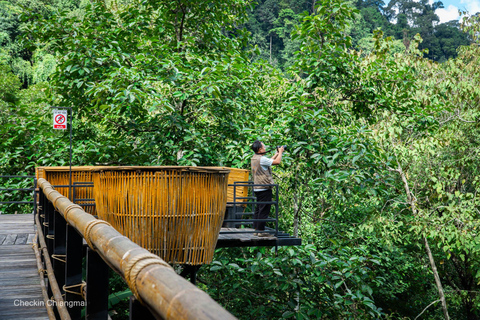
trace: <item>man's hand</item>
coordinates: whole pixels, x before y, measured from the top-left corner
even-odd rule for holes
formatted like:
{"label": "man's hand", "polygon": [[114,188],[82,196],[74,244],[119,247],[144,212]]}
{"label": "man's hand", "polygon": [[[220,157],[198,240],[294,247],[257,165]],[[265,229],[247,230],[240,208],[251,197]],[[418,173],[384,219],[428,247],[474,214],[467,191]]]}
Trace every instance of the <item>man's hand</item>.
{"label": "man's hand", "polygon": [[283,150],[284,152],[284,147],[282,146],[278,148],[276,154],[272,157],[273,163],[272,161],[272,165],[276,165],[280,164],[282,158]]}

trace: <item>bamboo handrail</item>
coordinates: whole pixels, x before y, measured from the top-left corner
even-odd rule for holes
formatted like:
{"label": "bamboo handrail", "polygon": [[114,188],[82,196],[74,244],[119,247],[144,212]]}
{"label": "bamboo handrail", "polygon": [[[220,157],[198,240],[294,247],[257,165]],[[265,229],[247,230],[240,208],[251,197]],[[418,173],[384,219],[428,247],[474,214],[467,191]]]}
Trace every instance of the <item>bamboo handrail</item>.
{"label": "bamboo handrail", "polygon": [[[34,238],[32,247],[33,247],[35,253],[38,271],[39,274],[42,293],[45,303],[45,305],[49,319],[51,320],[55,320],[56,318],[52,307],[48,302],[49,299],[44,278],[44,272],[48,270],[43,270],[41,259],[41,255],[38,249],[37,241],[38,237],[38,233],[36,233]],[[48,258],[47,256],[46,259]],[[58,283],[57,286],[58,288]]]}
{"label": "bamboo handrail", "polygon": [[[35,220],[37,228],[38,239],[40,243],[40,248],[42,251],[46,268],[48,279],[53,296],[56,302],[58,312],[62,320],[70,320],[71,318],[67,309],[64,303],[63,297],[60,289],[56,280],[54,272],[43,234],[41,225],[39,219],[38,214],[35,215]],[[45,301],[47,306],[49,304]],[[48,313],[48,307],[47,310]]]}
{"label": "bamboo handrail", "polygon": [[72,206],[72,202],[55,190],[47,180],[39,178],[38,185],[46,196],[54,205],[57,211],[65,218],[64,212],[68,207],[67,223],[73,227],[84,237],[88,228],[87,240],[107,264],[124,278],[132,291],[136,294],[137,298],[146,304],[156,317],[167,319],[214,319],[225,320],[237,319],[217,303],[207,294],[177,274],[167,263],[136,244],[107,224],[103,223],[96,223],[97,219],[80,208]]}

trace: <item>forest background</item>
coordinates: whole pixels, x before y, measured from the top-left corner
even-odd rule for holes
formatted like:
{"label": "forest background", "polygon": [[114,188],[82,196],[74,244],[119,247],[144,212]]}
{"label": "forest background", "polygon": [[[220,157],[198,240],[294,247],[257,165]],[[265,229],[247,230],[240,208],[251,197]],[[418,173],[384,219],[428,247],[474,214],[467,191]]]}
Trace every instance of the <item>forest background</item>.
{"label": "forest background", "polygon": [[[213,263],[200,269],[199,286],[240,319],[370,319],[480,319],[479,150],[480,55],[479,16],[466,14],[460,21],[440,23],[435,10],[442,7],[442,2],[402,0],[383,1],[297,0],[260,1],[234,0],[216,1],[106,0],[0,0],[0,173],[5,174],[32,174],[35,166],[68,164],[68,133],[52,130],[50,106],[73,107],[73,165],[210,165],[249,168],[251,143],[259,137],[273,153],[275,145],[290,146],[274,175],[281,188],[280,228],[303,239],[303,246],[280,249],[278,253],[264,248],[218,250]],[[1,195],[2,199],[20,200],[23,195],[13,192]],[[1,213],[13,213],[17,208],[6,206]],[[3,185],[23,187],[11,180]]]}

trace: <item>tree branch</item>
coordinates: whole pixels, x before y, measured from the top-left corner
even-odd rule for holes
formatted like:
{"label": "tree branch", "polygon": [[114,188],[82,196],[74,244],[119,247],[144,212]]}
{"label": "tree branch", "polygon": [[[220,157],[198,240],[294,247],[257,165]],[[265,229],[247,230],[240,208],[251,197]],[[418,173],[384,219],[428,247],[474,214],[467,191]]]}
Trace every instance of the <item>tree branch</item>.
{"label": "tree branch", "polygon": [[418,319],[430,306],[440,301],[441,300],[438,300],[434,301],[431,303],[418,315],[417,316],[414,320]]}

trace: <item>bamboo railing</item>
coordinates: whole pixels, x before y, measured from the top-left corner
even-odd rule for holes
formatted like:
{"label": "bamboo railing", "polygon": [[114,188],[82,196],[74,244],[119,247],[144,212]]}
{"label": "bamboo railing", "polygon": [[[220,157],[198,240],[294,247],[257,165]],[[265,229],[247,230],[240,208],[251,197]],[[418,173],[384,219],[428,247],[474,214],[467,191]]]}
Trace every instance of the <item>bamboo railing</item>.
{"label": "bamboo railing", "polygon": [[216,319],[227,320],[235,318],[205,293],[186,280],[181,277],[163,260],[133,242],[121,234],[106,222],[98,219],[87,213],[83,209],[55,190],[47,180],[40,178],[38,182],[38,186],[46,197],[71,227],[75,229],[111,268],[123,277],[136,297],[145,304],[151,310],[155,317],[163,319]]}

